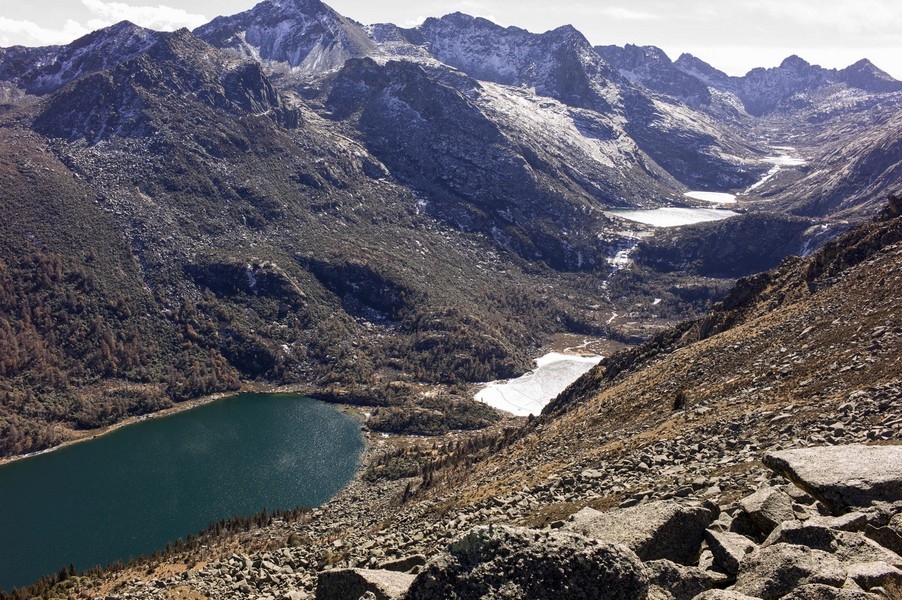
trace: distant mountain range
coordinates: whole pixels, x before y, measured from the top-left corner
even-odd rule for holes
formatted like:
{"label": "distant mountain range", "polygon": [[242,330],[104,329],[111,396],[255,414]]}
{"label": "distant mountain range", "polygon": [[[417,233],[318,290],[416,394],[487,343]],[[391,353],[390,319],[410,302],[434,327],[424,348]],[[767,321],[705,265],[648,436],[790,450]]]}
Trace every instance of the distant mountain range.
{"label": "distant mountain range", "polygon": [[[63,46],[0,49],[0,342],[16,346],[0,364],[0,381],[9,398],[0,415],[4,455],[56,444],[77,431],[255,380],[299,385],[327,396],[372,403],[407,402],[420,383],[443,384],[452,398],[464,393],[462,383],[512,376],[528,369],[532,354],[554,334],[595,335],[633,343],[698,312],[727,289],[735,277],[774,266],[787,254],[809,252],[856,221],[872,216],[902,181],[902,85],[865,60],[836,72],[790,57],[781,66],[731,78],[688,54],[673,62],[657,47],[594,47],[572,26],[538,34],[457,13],[408,29],[386,24],[363,27],[315,0],[266,0],[247,12],[215,19],[193,32],[160,33],[123,22]],[[611,209],[712,208],[710,203],[683,196],[689,191],[738,193],[737,216],[717,223],[659,230],[611,215]]]}

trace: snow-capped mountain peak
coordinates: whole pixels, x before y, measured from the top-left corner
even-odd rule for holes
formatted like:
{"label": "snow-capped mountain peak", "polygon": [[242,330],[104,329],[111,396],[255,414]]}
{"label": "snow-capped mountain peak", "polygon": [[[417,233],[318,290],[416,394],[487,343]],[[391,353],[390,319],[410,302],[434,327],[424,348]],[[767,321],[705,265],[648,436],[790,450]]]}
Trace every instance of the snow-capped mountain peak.
{"label": "snow-capped mountain peak", "polygon": [[316,74],[335,70],[342,67],[347,59],[377,55],[379,49],[361,25],[342,16],[318,0],[265,0],[251,9],[230,17],[219,17],[195,30],[196,35],[213,45],[230,51],[240,56],[252,58],[271,64],[283,63],[296,72],[307,74]]}
{"label": "snow-capped mountain peak", "polygon": [[[138,26],[128,21],[123,21],[109,27],[92,32],[67,45],[44,48],[22,49],[17,61],[4,60],[5,79],[15,82],[19,87],[30,93],[39,95],[51,92],[80,77],[111,68],[145,51],[159,39],[161,33]],[[0,59],[8,58],[0,54]]]}

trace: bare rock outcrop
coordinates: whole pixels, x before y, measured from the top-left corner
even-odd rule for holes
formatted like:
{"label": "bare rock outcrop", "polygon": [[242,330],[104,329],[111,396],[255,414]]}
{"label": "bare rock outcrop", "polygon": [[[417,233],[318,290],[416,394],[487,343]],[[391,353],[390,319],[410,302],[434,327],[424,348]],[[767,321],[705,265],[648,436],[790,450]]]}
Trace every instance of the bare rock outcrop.
{"label": "bare rock outcrop", "polygon": [[787,478],[820,501],[836,515],[846,512],[852,507],[868,506],[878,501],[891,502],[902,500],[902,446],[869,446],[854,445],[805,448],[780,451],[766,454],[763,459],[764,464],[777,473]]}
{"label": "bare rock outcrop", "polygon": [[710,530],[706,532],[706,542],[713,555],[715,563],[729,573],[734,575],[738,573],[741,562],[747,555],[756,550],[758,546],[745,536],[732,532],[720,532]]}
{"label": "bare rock outcrop", "polygon": [[336,569],[319,572],[316,593],[317,600],[355,600],[364,596],[368,593],[378,600],[396,600],[402,598],[412,583],[414,576],[393,571],[383,570],[353,569]]}
{"label": "bare rock outcrop", "polygon": [[717,582],[710,572],[698,567],[681,565],[665,559],[645,562],[645,566],[648,572],[651,585],[665,592],[668,598],[675,600],[690,600],[699,594],[716,587]]}
{"label": "bare rock outcrop", "polygon": [[837,558],[826,552],[799,545],[783,544],[775,544],[760,549],[743,561],[733,590],[745,594],[765,600],[775,600],[789,593],[798,586],[817,583],[839,588],[844,584],[847,576],[846,570]]}
{"label": "bare rock outcrop", "polygon": [[590,539],[571,532],[532,529],[503,526],[482,526],[473,529],[452,543],[448,552],[433,558],[416,578],[405,598],[409,600],[424,600],[438,598],[462,600],[505,598],[572,600],[599,599],[641,600],[647,596],[649,584],[647,571],[637,556],[624,547]]}
{"label": "bare rock outcrop", "polygon": [[719,514],[716,506],[685,505],[674,501],[659,501],[607,512],[594,514],[578,513],[573,521],[567,524],[566,528],[592,538],[625,545],[645,561],[663,559],[686,565],[696,563],[706,529]]}
{"label": "bare rock outcrop", "polygon": [[731,524],[731,530],[737,533],[762,541],[781,523],[795,518],[792,506],[792,500],[789,495],[780,490],[764,485],[759,488],[754,494],[740,501],[740,507]]}

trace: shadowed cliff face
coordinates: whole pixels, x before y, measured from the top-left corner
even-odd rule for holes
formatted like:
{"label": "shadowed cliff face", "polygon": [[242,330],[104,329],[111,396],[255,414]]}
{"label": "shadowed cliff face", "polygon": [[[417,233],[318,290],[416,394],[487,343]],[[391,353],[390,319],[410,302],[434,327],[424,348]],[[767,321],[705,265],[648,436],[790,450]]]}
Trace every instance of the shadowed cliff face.
{"label": "shadowed cliff face", "polygon": [[[335,118],[351,121],[362,134],[367,147],[394,175],[427,199],[426,210],[460,229],[488,232],[525,259],[541,260],[556,269],[579,269],[577,254],[581,254],[587,266],[601,262],[591,237],[583,235],[569,239],[562,236],[561,223],[572,224],[578,236],[585,227],[578,212],[589,199],[586,194],[562,193],[534,175],[534,168],[554,168],[535,159],[531,165],[498,127],[467,94],[445,84],[418,66],[410,63],[390,62],[383,67],[370,60],[350,61],[332,84],[327,103]],[[471,93],[479,95],[479,83],[469,79],[469,83]]]}
{"label": "shadowed cliff face", "polygon": [[35,122],[35,128],[45,135],[73,140],[80,137],[91,143],[119,137],[150,138],[160,125],[154,123],[153,114],[178,107],[187,114],[197,114],[216,109],[237,115],[262,113],[289,127],[298,123],[298,113],[284,109],[281,98],[256,63],[231,63],[220,56],[210,56],[205,45],[186,31],[171,34],[165,34],[138,56],[107,70],[86,76],[61,89],[49,99]]}

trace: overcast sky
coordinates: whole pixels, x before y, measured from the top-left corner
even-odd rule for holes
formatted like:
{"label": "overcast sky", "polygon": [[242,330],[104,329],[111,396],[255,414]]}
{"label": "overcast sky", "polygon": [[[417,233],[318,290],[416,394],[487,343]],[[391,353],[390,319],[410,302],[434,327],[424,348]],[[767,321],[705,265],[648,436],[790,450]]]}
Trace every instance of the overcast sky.
{"label": "overcast sky", "polygon": [[[363,23],[391,22],[404,26],[416,26],[425,18],[459,11],[489,19],[505,26],[514,25],[539,33],[568,23],[576,26],[594,45],[629,43],[660,46],[675,60],[683,51],[691,53],[731,75],[741,75],[756,66],[773,67],[792,53],[823,67],[844,67],[866,57],[896,78],[902,80],[902,4],[897,0],[684,0],[616,0],[555,3],[544,0],[386,0],[335,0],[327,3],[341,13]],[[220,14],[234,14],[253,7],[255,0],[0,0],[0,47],[21,44],[31,46],[66,43],[90,31],[127,19],[151,29],[169,30],[181,27],[194,28]]]}

